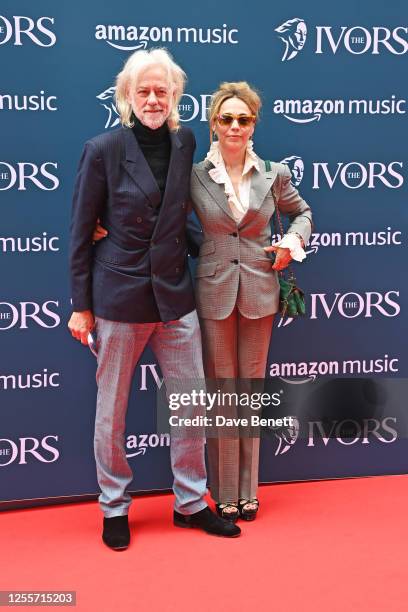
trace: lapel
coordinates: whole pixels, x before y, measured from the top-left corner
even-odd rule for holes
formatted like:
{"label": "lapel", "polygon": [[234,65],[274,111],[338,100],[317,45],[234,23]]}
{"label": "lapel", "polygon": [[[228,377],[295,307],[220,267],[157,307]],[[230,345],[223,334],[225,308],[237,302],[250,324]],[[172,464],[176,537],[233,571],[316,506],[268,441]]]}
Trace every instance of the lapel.
{"label": "lapel", "polygon": [[210,162],[206,160],[202,166],[196,166],[195,169],[197,176],[202,184],[222,210],[236,223],[236,220],[232,213],[225,193],[223,184],[218,184],[209,176],[208,172],[214,165]]}
{"label": "lapel", "polygon": [[159,211],[158,218],[153,231],[153,237],[154,237],[160,225],[160,221],[166,214],[165,209],[169,208],[171,204],[180,201],[178,194],[180,180],[183,173],[187,172],[190,178],[191,166],[186,166],[185,160],[182,150],[184,145],[177,133],[178,132],[170,131],[171,151],[165,190],[162,202]]}
{"label": "lapel", "polygon": [[160,203],[161,194],[156,181],[137,141],[131,129],[132,128],[123,128],[123,135],[125,146],[125,161],[122,161],[122,164],[130,176],[147,197],[153,206],[157,207]]}
{"label": "lapel", "polygon": [[184,145],[176,132],[170,131],[171,148],[168,172],[166,181],[166,185],[160,212],[168,205],[168,202],[172,202],[176,196],[180,178],[183,172],[190,171],[186,169],[183,157],[182,149]]}
{"label": "lapel", "polygon": [[241,220],[238,226],[242,226],[251,221],[264,202],[265,198],[271,191],[272,186],[277,175],[277,168],[275,164],[273,164],[270,171],[266,172],[264,161],[258,158],[261,172],[254,170],[251,179],[251,184],[248,210]]}
{"label": "lapel", "polygon": [[267,172],[264,170],[265,166],[263,160],[259,159],[261,172],[255,170],[252,175],[251,180],[250,198],[249,200],[250,204],[248,210],[258,210],[261,206],[265,198],[270,190],[277,175],[277,168],[275,164],[272,165],[271,170]]}

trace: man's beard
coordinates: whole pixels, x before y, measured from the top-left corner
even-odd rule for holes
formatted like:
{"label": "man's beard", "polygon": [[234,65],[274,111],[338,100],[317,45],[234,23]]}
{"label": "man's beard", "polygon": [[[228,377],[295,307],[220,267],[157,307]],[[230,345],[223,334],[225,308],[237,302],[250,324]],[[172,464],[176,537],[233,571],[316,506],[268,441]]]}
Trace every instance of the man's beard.
{"label": "man's beard", "polygon": [[154,113],[150,112],[141,113],[138,117],[142,124],[154,130],[160,128],[166,121],[167,117],[164,111]]}

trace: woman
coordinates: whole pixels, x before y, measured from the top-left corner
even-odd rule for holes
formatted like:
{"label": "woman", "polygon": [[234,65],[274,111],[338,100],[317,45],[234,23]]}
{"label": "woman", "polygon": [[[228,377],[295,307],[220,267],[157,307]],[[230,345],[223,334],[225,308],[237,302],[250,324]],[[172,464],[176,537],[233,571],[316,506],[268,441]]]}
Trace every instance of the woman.
{"label": "woman", "polygon": [[[267,173],[264,162],[253,152],[252,138],[261,105],[260,96],[245,82],[222,84],[213,96],[209,114],[211,141],[216,137],[204,161],[193,167],[191,189],[193,207],[201,223],[204,236],[196,270],[196,300],[203,340],[203,353],[206,378],[210,380],[225,379],[231,388],[232,381],[264,378],[273,320],[279,305],[279,285],[277,271],[284,269],[293,258],[300,261],[305,257],[303,248],[311,233],[311,211],[290,182],[291,174],[286,165],[273,163]],[[207,439],[211,492],[220,516],[234,521],[240,516],[247,521],[255,519],[259,504],[257,497],[259,453],[259,436],[238,435],[227,437],[221,433]],[[277,245],[271,246],[271,219],[275,209],[275,200],[282,213],[289,216],[291,222],[287,233]],[[277,252],[274,266],[267,253],[272,251]]]}

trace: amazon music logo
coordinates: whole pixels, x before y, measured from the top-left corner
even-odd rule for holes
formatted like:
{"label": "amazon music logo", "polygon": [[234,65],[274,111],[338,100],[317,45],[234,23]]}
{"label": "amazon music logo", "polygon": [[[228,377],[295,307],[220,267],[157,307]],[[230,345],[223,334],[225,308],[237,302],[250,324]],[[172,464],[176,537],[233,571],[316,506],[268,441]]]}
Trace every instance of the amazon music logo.
{"label": "amazon music logo", "polygon": [[[313,232],[306,246],[306,254],[316,254],[320,248],[339,247],[370,247],[374,246],[379,247],[384,246],[388,247],[393,246],[399,247],[403,245],[402,238],[402,232],[398,230],[393,230],[389,225],[385,230],[375,231],[360,231],[338,232]],[[283,237],[279,234],[272,235],[272,243],[280,241]]]}
{"label": "amazon music logo", "polygon": [[406,98],[399,98],[393,93],[391,97],[382,99],[277,99],[273,101],[272,112],[276,115],[280,115],[289,121],[300,125],[310,123],[316,121],[320,121],[323,117],[356,115],[357,116],[367,116],[377,118],[380,116],[391,116],[406,115]]}
{"label": "amazon music logo", "polygon": [[[329,376],[352,376],[372,374],[386,374],[390,376],[399,372],[399,367],[400,357],[385,355],[362,359],[352,358],[340,361],[336,360],[328,361],[311,361],[271,363],[269,366],[269,377],[279,377],[286,381],[295,384],[300,384],[314,380],[318,377]],[[295,381],[288,381],[286,379],[295,379]]]}
{"label": "amazon music logo", "polygon": [[0,94],[0,111],[58,111],[57,102],[57,97],[53,95],[47,95],[44,89],[37,94]]}
{"label": "amazon music logo", "polygon": [[149,448],[168,447],[170,446],[170,435],[167,433],[156,434],[156,433],[149,434],[139,434],[135,435],[133,434],[126,437],[126,454],[127,458],[132,458],[141,455],[145,455]]}
{"label": "amazon music logo", "polygon": [[55,253],[60,251],[59,241],[61,237],[50,235],[46,232],[42,232],[42,236],[32,236],[26,237],[16,236],[0,237],[0,253],[42,253],[46,252]]}
{"label": "amazon music logo", "polygon": [[198,44],[233,45],[238,44],[238,29],[230,27],[225,23],[218,27],[211,28],[193,27],[153,26],[131,25],[110,25],[100,24],[95,27],[95,39],[98,41],[104,41],[113,48],[124,51],[134,51],[140,49],[146,49],[150,44],[159,45],[172,43],[189,44]]}

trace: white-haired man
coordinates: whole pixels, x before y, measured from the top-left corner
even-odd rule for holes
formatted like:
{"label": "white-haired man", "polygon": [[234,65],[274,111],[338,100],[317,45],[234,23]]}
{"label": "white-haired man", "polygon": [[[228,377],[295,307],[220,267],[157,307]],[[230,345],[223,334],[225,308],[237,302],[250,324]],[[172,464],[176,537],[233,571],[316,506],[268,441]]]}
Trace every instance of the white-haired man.
{"label": "white-haired man", "polygon": [[[187,243],[186,228],[190,178],[195,142],[192,131],[180,127],[177,106],[184,89],[185,75],[163,48],[150,51],[136,51],[128,60],[117,78],[116,101],[122,124],[122,128],[97,136],[86,143],[80,163],[74,192],[70,252],[73,312],[68,325],[73,336],[86,345],[88,334],[94,328],[97,335],[98,360],[97,375],[98,390],[95,432],[95,452],[98,480],[101,490],[99,500],[104,516],[103,541],[115,550],[126,548],[130,540],[128,513],[131,498],[126,489],[134,477],[126,459],[124,440],[125,422],[129,392],[135,368],[147,343],[155,354],[166,380],[203,379],[200,332],[186,257]],[[208,507],[204,499],[206,484],[203,435],[172,437],[170,453],[174,479],[175,506],[174,524],[183,527],[198,527],[210,533],[232,537],[240,534],[238,526],[217,517]],[[107,237],[92,247],[92,235],[98,218],[107,231]]]}

